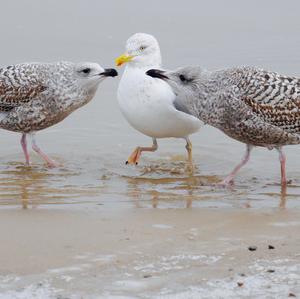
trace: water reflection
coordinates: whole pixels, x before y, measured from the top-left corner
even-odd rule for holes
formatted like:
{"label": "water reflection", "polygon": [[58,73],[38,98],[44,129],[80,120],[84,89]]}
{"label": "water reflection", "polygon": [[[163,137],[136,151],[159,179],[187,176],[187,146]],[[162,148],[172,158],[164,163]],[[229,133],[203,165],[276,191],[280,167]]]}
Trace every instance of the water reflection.
{"label": "water reflection", "polygon": [[280,202],[279,206],[281,209],[285,209],[286,208],[287,196],[287,185],[283,186],[281,186],[280,198]]}
{"label": "water reflection", "polygon": [[[10,162],[3,165],[0,171],[0,176],[1,180],[0,185],[0,203],[3,205],[17,205],[21,203],[23,208],[27,209],[30,203],[33,206],[41,204],[57,204],[61,203],[66,204],[72,202],[80,202],[81,199],[94,197],[99,193],[101,186],[93,184],[89,186],[85,185],[85,180],[81,180],[80,177],[82,173],[80,169],[68,168],[62,167],[55,169],[49,169],[43,165],[25,166],[21,163]],[[78,184],[79,180],[82,183]]]}
{"label": "water reflection", "polygon": [[[204,207],[221,208],[225,207],[244,208],[255,208],[274,207],[274,200],[278,201],[277,208],[287,209],[287,199],[294,199],[298,197],[300,190],[299,184],[294,184],[280,190],[280,185],[246,177],[243,181],[238,181],[234,188],[230,189],[219,188],[215,185],[221,178],[214,175],[202,175],[199,171],[194,175],[187,175],[184,170],[185,163],[166,162],[156,165],[130,168],[114,167],[113,171],[107,169],[110,167],[100,167],[88,157],[85,161],[66,163],[67,166],[54,169],[50,169],[38,164],[27,168],[22,163],[10,162],[3,164],[0,170],[0,205],[21,205],[24,209],[41,205],[60,204],[103,204],[108,205],[114,202],[124,202],[133,204],[136,208],[199,208]],[[81,166],[82,162],[87,170]]]}

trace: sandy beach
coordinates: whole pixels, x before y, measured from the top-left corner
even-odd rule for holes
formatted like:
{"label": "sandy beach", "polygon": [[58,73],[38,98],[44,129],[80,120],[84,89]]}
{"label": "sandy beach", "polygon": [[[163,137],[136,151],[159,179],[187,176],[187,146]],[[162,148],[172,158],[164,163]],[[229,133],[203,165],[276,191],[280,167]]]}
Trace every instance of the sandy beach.
{"label": "sandy beach", "polygon": [[[0,299],[156,299],[291,298],[300,296],[300,177],[299,146],[286,147],[288,187],[283,193],[280,187],[280,169],[277,152],[256,147],[248,165],[241,170],[232,189],[224,189],[216,186],[241,158],[244,151],[244,145],[232,140],[216,129],[206,126],[192,136],[195,172],[192,176],[186,170],[186,153],[184,140],[167,139],[159,141],[158,152],[144,154],[138,166],[125,165],[126,159],[136,146],[149,146],[152,139],[139,133],[129,126],[118,108],[116,92],[120,78],[109,79],[102,83],[93,101],[57,125],[39,133],[39,145],[62,166],[49,170],[34,153],[30,152],[33,163],[30,167],[25,167],[18,134],[1,130],[0,167]],[[95,61],[106,67],[114,67],[114,59],[123,52],[126,39],[135,32],[146,32],[155,35],[161,46],[164,67],[172,69],[184,65],[199,65],[212,70],[239,65],[253,65],[285,74],[300,76],[299,41],[299,4],[280,2],[256,0],[246,3],[235,0],[225,1],[189,1],[185,3],[170,1],[80,1],[13,1],[1,3],[0,31],[2,40],[0,64],[4,66],[25,61]]]}
{"label": "sandy beach", "polygon": [[[116,213],[112,208],[102,207],[92,210],[64,209],[54,210],[49,208],[1,211],[0,224],[1,298],[238,298],[286,298],[291,294],[299,294],[300,265],[299,260],[300,245],[298,233],[300,224],[299,211],[275,210],[274,209],[262,211],[245,207],[237,210],[212,208],[194,209],[149,209],[132,207]],[[250,252],[249,247],[255,250]]]}

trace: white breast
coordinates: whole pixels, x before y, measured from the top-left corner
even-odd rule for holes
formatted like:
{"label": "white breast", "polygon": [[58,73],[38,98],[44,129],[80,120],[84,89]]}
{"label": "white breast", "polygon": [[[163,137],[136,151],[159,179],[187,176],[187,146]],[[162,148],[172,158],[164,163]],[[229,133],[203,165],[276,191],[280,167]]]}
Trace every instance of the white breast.
{"label": "white breast", "polygon": [[119,85],[118,92],[118,100],[121,111],[127,120],[135,129],[148,136],[157,138],[176,137],[185,137],[197,131],[203,123],[196,118],[180,111],[176,110],[173,104],[175,96],[168,84],[161,80],[152,78],[144,73],[148,70],[129,66],[126,68]]}

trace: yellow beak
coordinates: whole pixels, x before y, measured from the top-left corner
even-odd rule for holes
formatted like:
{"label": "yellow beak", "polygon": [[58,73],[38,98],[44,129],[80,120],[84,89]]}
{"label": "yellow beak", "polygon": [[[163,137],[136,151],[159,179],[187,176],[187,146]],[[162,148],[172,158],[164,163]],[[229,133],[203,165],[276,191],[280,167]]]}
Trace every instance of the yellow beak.
{"label": "yellow beak", "polygon": [[130,61],[135,57],[127,54],[122,54],[122,55],[117,58],[116,58],[115,62],[117,66],[121,66],[121,65]]}

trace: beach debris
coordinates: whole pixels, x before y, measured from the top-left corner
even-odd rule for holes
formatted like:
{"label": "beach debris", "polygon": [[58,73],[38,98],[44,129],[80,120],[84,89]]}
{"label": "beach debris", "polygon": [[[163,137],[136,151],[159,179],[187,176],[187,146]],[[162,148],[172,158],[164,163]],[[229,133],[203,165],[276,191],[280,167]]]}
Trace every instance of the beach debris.
{"label": "beach debris", "polygon": [[257,246],[249,246],[248,249],[250,251],[256,251],[257,250]]}

